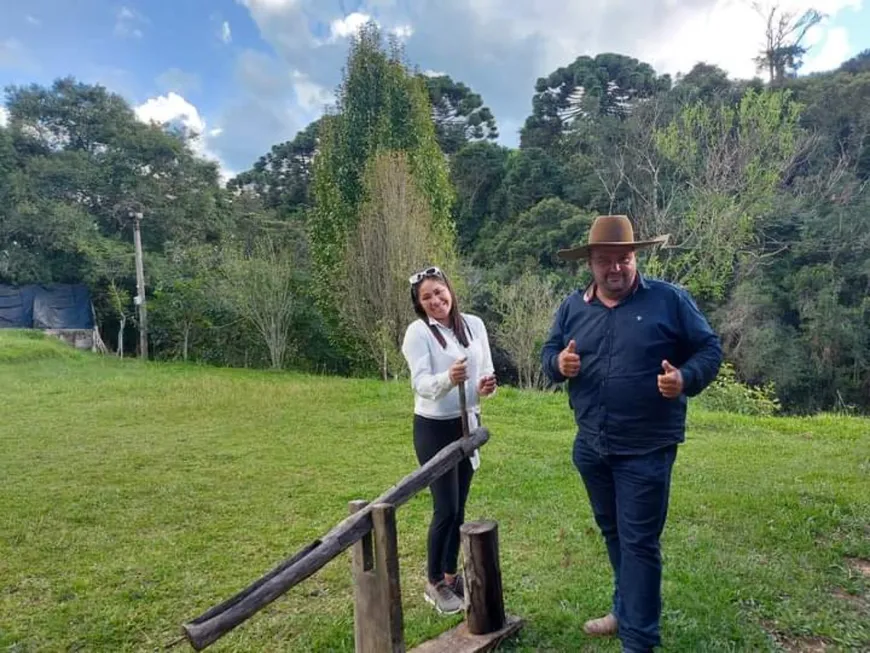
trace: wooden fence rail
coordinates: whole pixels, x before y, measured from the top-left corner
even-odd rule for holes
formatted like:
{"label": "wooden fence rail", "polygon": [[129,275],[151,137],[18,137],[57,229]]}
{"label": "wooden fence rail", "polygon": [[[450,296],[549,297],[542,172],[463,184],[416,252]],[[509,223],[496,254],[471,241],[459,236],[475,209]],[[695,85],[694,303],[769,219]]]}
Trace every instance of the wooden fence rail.
{"label": "wooden fence rail", "polygon": [[457,465],[489,440],[489,431],[484,427],[479,427],[464,437],[441,450],[437,455],[378,497],[343,520],[320,539],[314,541],[240,592],[183,625],[182,632],[194,649],[202,650],[248,619],[261,609],[307,578],[373,530],[372,511],[375,505],[387,504],[396,509]]}

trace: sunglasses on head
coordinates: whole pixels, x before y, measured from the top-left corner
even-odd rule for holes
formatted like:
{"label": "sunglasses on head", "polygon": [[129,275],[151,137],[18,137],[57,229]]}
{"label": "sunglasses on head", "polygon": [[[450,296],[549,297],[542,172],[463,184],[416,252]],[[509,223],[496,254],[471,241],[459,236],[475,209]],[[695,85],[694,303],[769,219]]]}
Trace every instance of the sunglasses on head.
{"label": "sunglasses on head", "polygon": [[415,285],[421,282],[428,277],[436,277],[444,279],[444,273],[437,267],[433,266],[415,273],[408,278],[411,285]]}

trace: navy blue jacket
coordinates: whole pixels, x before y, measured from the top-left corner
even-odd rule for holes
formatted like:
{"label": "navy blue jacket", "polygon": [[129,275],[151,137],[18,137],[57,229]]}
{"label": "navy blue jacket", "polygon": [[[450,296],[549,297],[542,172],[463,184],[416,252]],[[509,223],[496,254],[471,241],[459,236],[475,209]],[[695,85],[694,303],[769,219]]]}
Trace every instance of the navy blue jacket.
{"label": "navy blue jacket", "polygon": [[[639,454],[684,441],[687,398],[698,394],[711,383],[718,373],[722,360],[720,340],[686,291],[670,283],[645,278],[638,272],[638,283],[634,292],[613,309],[608,308],[596,298],[578,290],[569,295],[560,306],[542,352],[543,372],[556,383],[565,381],[558,368],[558,356],[573,338],[580,361],[580,373],[568,381],[569,404],[574,411],[579,435],[602,454]],[[681,371],[684,382],[683,395],[670,401],[658,391],[657,376],[663,373],[662,360],[667,360]]]}

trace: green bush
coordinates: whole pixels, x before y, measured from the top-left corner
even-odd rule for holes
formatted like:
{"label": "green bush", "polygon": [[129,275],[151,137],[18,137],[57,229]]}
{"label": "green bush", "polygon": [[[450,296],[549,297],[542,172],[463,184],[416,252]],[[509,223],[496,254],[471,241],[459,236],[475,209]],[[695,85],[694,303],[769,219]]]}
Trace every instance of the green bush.
{"label": "green bush", "polygon": [[733,366],[725,361],[721,367],[719,374],[713,382],[698,398],[698,403],[707,410],[758,416],[769,416],[777,414],[781,408],[773,382],[760,386],[752,386],[742,383],[738,380]]}

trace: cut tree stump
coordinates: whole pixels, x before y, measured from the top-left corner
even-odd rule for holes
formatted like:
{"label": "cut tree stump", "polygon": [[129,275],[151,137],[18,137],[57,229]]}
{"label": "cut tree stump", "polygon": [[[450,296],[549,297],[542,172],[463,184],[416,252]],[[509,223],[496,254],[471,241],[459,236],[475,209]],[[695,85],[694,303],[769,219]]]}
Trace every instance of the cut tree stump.
{"label": "cut tree stump", "polygon": [[498,631],[504,627],[506,620],[503,601],[503,594],[499,558],[497,522],[490,520],[464,523],[460,528],[461,542],[464,559],[465,592],[467,601],[466,618],[469,633],[476,635],[483,635]]}
{"label": "cut tree stump", "polygon": [[449,631],[412,649],[412,653],[474,653],[493,650],[503,641],[516,633],[522,628],[523,622],[520,618],[505,615],[499,557],[497,521],[486,520],[466,523],[460,528],[464,565],[464,573],[466,600],[465,621]]}
{"label": "cut tree stump", "polygon": [[[354,628],[356,653],[405,653],[402,604],[401,599],[395,509],[392,505],[380,503],[372,507],[373,530],[352,546],[351,564],[354,587]],[[350,502],[349,508],[351,515],[367,507],[366,501],[359,500]]]}

